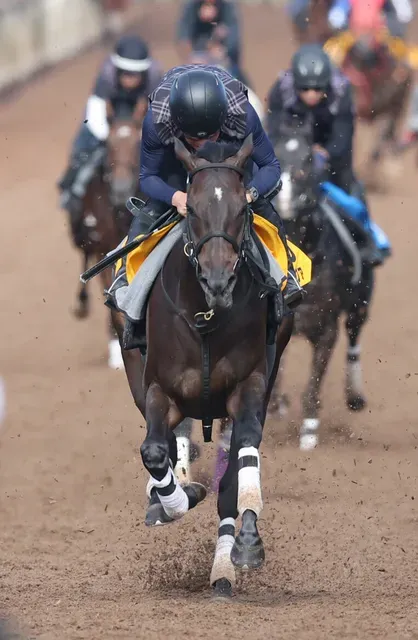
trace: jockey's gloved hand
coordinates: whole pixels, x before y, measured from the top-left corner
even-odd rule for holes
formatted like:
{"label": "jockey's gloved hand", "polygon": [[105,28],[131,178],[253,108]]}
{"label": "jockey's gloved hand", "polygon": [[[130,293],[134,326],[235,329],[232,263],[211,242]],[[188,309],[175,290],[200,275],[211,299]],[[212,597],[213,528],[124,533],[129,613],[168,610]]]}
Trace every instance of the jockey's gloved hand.
{"label": "jockey's gloved hand", "polygon": [[187,214],[187,193],[180,191],[176,191],[173,196],[171,202],[172,206],[177,209],[178,213],[184,216]]}

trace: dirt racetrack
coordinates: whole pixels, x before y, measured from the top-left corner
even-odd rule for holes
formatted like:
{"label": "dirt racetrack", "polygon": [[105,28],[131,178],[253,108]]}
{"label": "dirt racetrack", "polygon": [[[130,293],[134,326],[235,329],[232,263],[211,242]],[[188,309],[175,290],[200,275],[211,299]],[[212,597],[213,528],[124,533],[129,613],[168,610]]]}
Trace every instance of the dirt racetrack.
{"label": "dirt racetrack", "polygon": [[[69,243],[63,213],[57,209],[54,183],[66,161],[67,150],[103,51],[93,53],[37,81],[0,109],[1,161],[1,237],[0,268],[2,284],[0,374],[5,377],[9,413],[0,435],[0,613],[15,616],[27,637],[49,640],[71,639],[106,640],[148,638],[321,640],[327,638],[418,638],[418,478],[418,338],[415,263],[417,252],[416,169],[407,157],[400,177],[393,180],[388,195],[372,196],[373,215],[391,236],[395,255],[379,273],[372,318],[363,336],[364,367],[369,406],[363,414],[349,415],[343,404],[343,345],[339,348],[325,383],[321,446],[310,455],[300,454],[295,444],[293,423],[269,422],[263,446],[263,481],[265,505],[260,525],[268,556],[264,569],[241,580],[232,604],[216,604],[209,599],[208,578],[216,536],[217,518],[214,496],[173,526],[149,531],[144,525],[145,477],[138,450],[144,434],[143,423],[131,400],[124,374],[106,369],[105,313],[98,284],[94,283],[96,306],[91,320],[78,324],[69,313],[80,269],[79,260]],[[293,49],[283,10],[261,5],[242,9],[246,66],[263,97],[277,72],[287,64]],[[150,5],[141,28],[167,69],[177,62],[172,43],[175,4]],[[304,354],[303,359],[287,357],[286,387],[293,397],[292,418],[297,421],[301,386],[307,375],[304,345],[294,341],[289,354]],[[206,472],[212,469],[214,445],[204,446]]]}

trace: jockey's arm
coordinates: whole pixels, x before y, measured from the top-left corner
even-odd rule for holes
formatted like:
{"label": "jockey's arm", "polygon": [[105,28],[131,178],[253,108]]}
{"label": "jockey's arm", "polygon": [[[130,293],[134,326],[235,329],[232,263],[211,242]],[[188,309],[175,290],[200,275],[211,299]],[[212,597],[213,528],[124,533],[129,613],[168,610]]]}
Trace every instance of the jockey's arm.
{"label": "jockey's arm", "polygon": [[354,111],[351,88],[349,84],[341,100],[338,112],[335,117],[332,126],[330,138],[324,148],[328,152],[330,160],[342,158],[347,154],[351,152],[353,144],[354,128]]}
{"label": "jockey's arm", "polygon": [[167,147],[162,144],[159,139],[153,122],[151,109],[149,109],[144,119],[142,129],[140,172],[140,188],[143,193],[149,197],[163,202],[170,206],[172,203],[173,196],[177,190],[171,187],[159,177],[160,170],[165,159]]}
{"label": "jockey's arm", "polygon": [[249,102],[247,105],[247,114],[248,114],[246,135],[253,134],[253,144],[254,146],[251,158],[258,168],[253,177],[248,187],[255,187],[261,196],[264,196],[273,190],[278,185],[281,174],[280,164],[276,156],[272,145],[264,130],[260,120],[256,112]]}
{"label": "jockey's arm", "polygon": [[273,144],[278,140],[280,132],[280,124],[283,113],[283,103],[281,91],[280,80],[277,80],[269,91],[267,98],[267,106],[266,129],[268,135]]}
{"label": "jockey's arm", "polygon": [[110,89],[107,77],[105,71],[105,64],[99,74],[94,86],[92,93],[88,99],[86,109],[86,114],[85,118],[87,127],[96,139],[102,142],[106,140],[109,134],[109,126],[107,118],[107,101],[109,97],[109,93]]}
{"label": "jockey's arm", "polygon": [[109,125],[107,119],[107,104],[105,99],[96,95],[92,95],[88,98],[85,118],[87,127],[96,139],[101,142],[105,141],[109,134]]}

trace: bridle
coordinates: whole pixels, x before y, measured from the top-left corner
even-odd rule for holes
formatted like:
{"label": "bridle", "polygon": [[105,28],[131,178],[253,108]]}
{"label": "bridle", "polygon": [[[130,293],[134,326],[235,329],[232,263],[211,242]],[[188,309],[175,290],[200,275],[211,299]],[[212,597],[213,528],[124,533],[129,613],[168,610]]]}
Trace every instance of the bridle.
{"label": "bridle", "polygon": [[[204,245],[210,240],[217,237],[223,238],[232,246],[238,257],[233,268],[235,273],[245,255],[245,250],[250,239],[250,235],[252,215],[250,207],[247,203],[244,209],[244,225],[242,238],[240,243],[232,236],[221,230],[211,232],[202,237],[196,244],[192,237],[192,232],[190,224],[190,215],[186,216],[186,229],[184,235],[184,252],[192,265],[196,270],[196,274],[199,280],[200,272],[199,255]],[[242,169],[232,164],[220,163],[210,163],[193,169],[189,174],[189,189],[194,176],[201,171],[211,169],[224,169],[233,171],[244,177],[245,173]]]}

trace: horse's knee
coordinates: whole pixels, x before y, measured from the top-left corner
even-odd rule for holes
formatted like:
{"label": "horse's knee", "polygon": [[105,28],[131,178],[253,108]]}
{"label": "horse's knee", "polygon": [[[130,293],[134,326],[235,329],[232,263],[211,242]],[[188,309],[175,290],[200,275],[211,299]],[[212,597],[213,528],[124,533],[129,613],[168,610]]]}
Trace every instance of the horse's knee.
{"label": "horse's knee", "polygon": [[144,465],[151,475],[157,479],[161,479],[166,475],[169,464],[169,448],[167,443],[161,443],[145,440],[140,449],[143,462]]}

